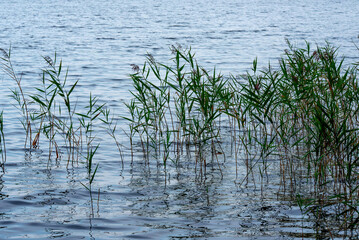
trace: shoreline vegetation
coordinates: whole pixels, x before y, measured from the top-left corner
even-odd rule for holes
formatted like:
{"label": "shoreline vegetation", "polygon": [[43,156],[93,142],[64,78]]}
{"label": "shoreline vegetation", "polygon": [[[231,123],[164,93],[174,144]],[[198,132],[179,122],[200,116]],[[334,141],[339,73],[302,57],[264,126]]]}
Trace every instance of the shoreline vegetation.
{"label": "shoreline vegetation", "polygon": [[[57,161],[66,156],[67,168],[84,161],[88,175],[87,183],[80,183],[88,190],[92,199],[92,184],[100,164],[94,164],[96,150],[102,147],[97,142],[93,127],[100,124],[114,140],[121,157],[121,167],[125,168],[123,149],[129,148],[132,165],[134,158],[134,153],[140,151],[146,164],[159,164],[166,173],[168,167],[175,167],[182,161],[193,161],[196,173],[201,181],[206,181],[207,166],[212,165],[223,178],[223,169],[229,156],[235,160],[236,183],[241,186],[249,183],[254,175],[264,181],[268,181],[268,171],[275,161],[277,174],[280,178],[281,192],[299,206],[302,212],[315,218],[318,223],[317,232],[326,232],[331,239],[338,235],[351,237],[358,236],[359,224],[359,95],[358,62],[344,67],[344,58],[338,58],[338,49],[328,44],[323,47],[317,46],[313,50],[308,42],[305,48],[297,48],[288,42],[288,48],[280,59],[278,67],[270,65],[265,69],[258,69],[256,58],[251,70],[240,76],[223,76],[216,69],[208,70],[201,67],[191,49],[184,49],[180,46],[172,46],[172,62],[168,64],[159,63],[149,53],[143,66],[132,65],[134,73],[130,75],[133,85],[131,92],[133,99],[126,103],[128,114],[120,117],[127,122],[126,134],[129,140],[129,146],[120,145],[116,115],[104,104],[100,104],[97,97],[89,96],[88,105],[80,109],[72,97],[78,82],[68,80],[68,73],[57,58],[43,57],[48,67],[42,70],[41,87],[36,88],[29,94],[22,91],[21,76],[16,73],[11,62],[11,52],[0,48],[2,70],[17,84],[17,88],[12,90],[12,94],[22,115],[22,123],[25,134],[24,148],[29,150],[39,148],[48,145],[48,157]],[[0,146],[2,172],[6,170],[6,131],[3,127],[3,112],[0,116]],[[245,165],[245,178],[238,178],[239,167]],[[158,161],[152,163],[153,155]],[[64,145],[67,152],[62,151]]]}

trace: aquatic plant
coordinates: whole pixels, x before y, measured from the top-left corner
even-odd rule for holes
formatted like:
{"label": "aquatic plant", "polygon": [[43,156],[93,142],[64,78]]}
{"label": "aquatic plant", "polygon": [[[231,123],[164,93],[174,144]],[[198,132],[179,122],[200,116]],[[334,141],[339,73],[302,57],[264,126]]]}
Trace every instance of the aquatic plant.
{"label": "aquatic plant", "polygon": [[[178,46],[171,49],[173,56],[171,64],[160,63],[149,53],[143,67],[132,65],[135,72],[130,75],[133,85],[131,92],[133,98],[126,104],[128,114],[120,118],[127,121],[129,127],[125,132],[130,139],[131,163],[136,150],[142,150],[145,164],[149,165],[153,159],[167,171],[170,165],[177,167],[183,161],[188,161],[202,181],[206,181],[207,169],[209,165],[222,177],[222,170],[228,154],[234,158],[237,178],[239,165],[244,164],[247,170],[242,179],[235,180],[240,187],[259,178],[261,183],[268,179],[268,169],[275,169],[281,180],[279,193],[297,202],[304,214],[310,214],[319,220],[327,220],[320,226],[334,236],[335,232],[346,231],[352,235],[359,229],[359,97],[358,64],[346,66],[343,59],[337,56],[338,49],[328,45],[312,49],[308,42],[305,48],[297,48],[288,42],[288,49],[279,60],[280,65],[259,70],[256,58],[251,69],[245,75],[225,77],[216,70],[206,70],[198,63],[192,50]],[[25,94],[22,89],[21,80],[15,72],[10,59],[10,52],[2,50],[2,68],[18,86],[12,92],[22,115],[22,123],[26,133],[25,144],[30,149],[40,148],[40,136],[44,135],[49,143],[49,160],[55,150],[57,160],[62,156],[61,147],[66,147],[68,156],[67,165],[77,163],[81,155],[85,160],[87,175],[87,184],[81,183],[90,193],[92,216],[93,212],[92,187],[99,165],[94,163],[94,157],[99,147],[94,130],[95,122],[100,124],[114,140],[121,156],[122,168],[124,168],[124,158],[117,130],[116,115],[95,97],[90,94],[87,107],[78,109],[73,97],[78,81],[69,82],[67,71],[63,71],[62,61],[45,57],[47,68],[43,69],[41,85],[30,94]],[[6,158],[2,113],[0,119],[0,145],[3,171]]]}

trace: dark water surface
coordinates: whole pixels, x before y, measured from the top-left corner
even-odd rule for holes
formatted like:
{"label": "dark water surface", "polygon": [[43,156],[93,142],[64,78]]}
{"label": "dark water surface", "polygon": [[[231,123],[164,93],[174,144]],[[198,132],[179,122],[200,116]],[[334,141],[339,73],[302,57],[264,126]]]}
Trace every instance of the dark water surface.
{"label": "dark water surface", "polygon": [[[147,51],[164,63],[171,58],[169,47],[174,43],[192,47],[201,65],[210,68],[214,66],[225,74],[240,74],[250,68],[252,60],[257,56],[262,67],[270,61],[275,65],[286,47],[285,38],[300,46],[304,46],[304,40],[321,45],[327,41],[340,48],[339,53],[346,56],[349,62],[357,61],[359,55],[354,43],[358,44],[359,1],[314,1],[244,1],[240,0],[194,1],[143,1],[65,0],[61,1],[27,0],[0,1],[0,47],[7,49],[11,45],[15,68],[23,74],[22,84],[27,92],[39,82],[40,69],[45,66],[42,56],[57,54],[69,68],[70,78],[74,80],[80,79],[77,93],[79,106],[83,106],[90,91],[118,113],[124,114],[123,102],[128,101],[131,81],[128,76],[131,72],[131,64],[143,64]],[[90,219],[91,207],[88,191],[79,183],[86,179],[86,170],[82,162],[66,169],[66,160],[48,162],[46,149],[30,152],[24,151],[23,144],[25,136],[20,123],[18,111],[12,104],[10,89],[16,86],[5,74],[0,74],[0,109],[4,110],[8,158],[5,173],[0,176],[0,239],[209,239],[315,239],[314,223],[302,214],[294,203],[278,197],[279,180],[273,169],[267,183],[239,187],[235,182],[234,160],[229,157],[223,170],[224,178],[220,177],[218,170],[209,171],[207,181],[197,181],[193,163],[186,163],[177,168],[170,168],[166,179],[162,167],[157,167],[155,158],[149,168],[143,164],[142,155],[136,153],[132,167],[129,150],[125,149],[125,170],[121,169],[120,158],[115,145],[104,132],[99,131],[101,146],[94,160],[100,165],[93,187],[95,199],[100,188],[100,199],[94,201],[95,217]],[[128,147],[128,138],[119,131],[120,142]],[[242,178],[246,172],[243,166],[239,171]],[[125,128],[124,122],[119,121],[120,127]]]}

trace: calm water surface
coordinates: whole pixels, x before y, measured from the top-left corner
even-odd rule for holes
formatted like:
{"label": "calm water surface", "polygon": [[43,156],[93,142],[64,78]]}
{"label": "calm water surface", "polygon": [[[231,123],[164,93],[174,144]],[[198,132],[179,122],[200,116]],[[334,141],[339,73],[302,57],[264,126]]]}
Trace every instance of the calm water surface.
{"label": "calm water surface", "polygon": [[[124,114],[123,102],[128,101],[131,82],[128,76],[131,72],[131,64],[143,64],[147,52],[162,62],[168,62],[171,57],[169,47],[177,43],[183,46],[191,46],[202,66],[209,68],[215,67],[224,74],[240,74],[250,68],[252,60],[257,56],[262,67],[270,61],[275,65],[286,47],[285,38],[302,47],[306,41],[321,44],[327,41],[340,48],[339,53],[347,57],[348,62],[358,61],[359,55],[354,43],[359,44],[359,3],[355,1],[275,1],[271,0],[245,1],[240,0],[194,1],[185,0],[177,1],[70,0],[56,1],[34,0],[0,1],[0,47],[7,49],[11,45],[15,68],[23,74],[22,84],[27,92],[39,82],[40,69],[45,66],[42,56],[54,56],[55,51],[69,69],[71,79],[80,81],[77,93],[79,106],[83,106],[90,91],[118,113]],[[113,142],[105,134],[100,132],[101,145],[95,160],[100,166],[94,185],[94,190],[100,189],[100,202],[95,201],[95,218],[89,217],[91,211],[88,191],[79,183],[87,177],[83,163],[66,169],[66,161],[48,163],[45,149],[29,153],[23,149],[24,136],[17,109],[13,107],[9,89],[16,87],[5,74],[0,74],[0,107],[5,113],[5,130],[8,154],[6,172],[0,176],[0,239],[159,239],[314,239],[313,222],[301,215],[299,208],[295,204],[278,197],[279,180],[274,170],[269,176],[269,182],[262,186],[253,184],[241,188],[234,184],[235,172],[232,166],[234,160],[229,157],[223,170],[224,178],[220,178],[218,170],[209,171],[208,179],[200,184],[190,162],[171,169],[166,179],[162,167],[156,167],[155,161],[150,167],[144,166],[140,152],[135,155],[134,164],[130,165],[129,151],[125,149],[125,170],[121,168],[120,157]],[[120,142],[126,145],[128,138],[119,131]],[[240,176],[245,176],[244,168],[240,168]],[[120,126],[125,128],[124,122],[119,121]]]}

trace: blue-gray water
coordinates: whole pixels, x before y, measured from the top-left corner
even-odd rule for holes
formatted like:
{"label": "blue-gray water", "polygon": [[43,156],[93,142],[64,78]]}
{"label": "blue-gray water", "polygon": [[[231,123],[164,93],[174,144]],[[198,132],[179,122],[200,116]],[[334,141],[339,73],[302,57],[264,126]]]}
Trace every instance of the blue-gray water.
{"label": "blue-gray water", "polygon": [[[286,47],[285,38],[300,46],[304,46],[306,40],[314,44],[323,44],[327,41],[340,48],[338,54],[346,56],[348,62],[358,61],[359,52],[353,43],[359,44],[359,1],[310,1],[275,1],[271,0],[245,1],[241,0],[193,1],[143,1],[66,0],[60,1],[28,0],[0,1],[0,47],[7,49],[11,45],[15,69],[23,74],[22,84],[27,92],[39,81],[40,69],[45,66],[42,56],[53,56],[55,52],[69,68],[70,78],[79,81],[77,92],[79,106],[85,105],[85,97],[91,92],[105,102],[118,114],[124,112],[123,102],[128,101],[131,82],[128,76],[132,72],[130,64],[143,64],[147,52],[162,62],[170,62],[171,55],[169,47],[178,43],[184,46],[191,46],[200,64],[207,68],[215,67],[224,74],[240,74],[249,69],[254,58],[258,57],[261,66],[266,66],[269,61],[275,65]],[[86,175],[83,163],[67,169],[64,158],[60,163],[52,162],[48,165],[46,150],[29,153],[23,150],[24,134],[20,124],[18,111],[12,104],[10,90],[16,86],[5,74],[0,74],[0,110],[4,109],[8,159],[5,172],[0,179],[0,239],[47,239],[51,238],[68,239],[300,239],[305,238],[314,239],[313,223],[302,216],[296,204],[277,198],[279,180],[274,173],[263,189],[250,185],[246,188],[239,188],[234,183],[233,159],[228,159],[223,181],[215,171],[203,185],[196,182],[193,169],[180,168],[170,170],[171,174],[165,182],[163,171],[154,165],[149,169],[143,165],[140,154],[136,155],[134,166],[130,166],[129,152],[125,150],[125,170],[121,170],[120,157],[113,142],[106,136],[102,137],[100,148],[95,160],[100,166],[94,185],[95,190],[100,189],[99,210],[95,201],[95,218],[90,219],[90,205],[88,191],[79,183]],[[128,140],[123,133],[119,132],[120,143],[126,144]]]}

